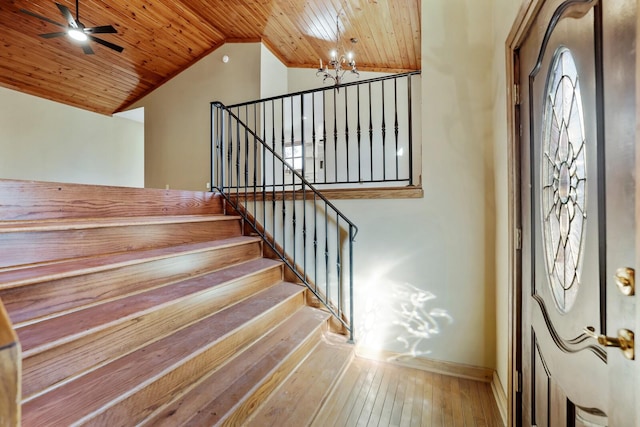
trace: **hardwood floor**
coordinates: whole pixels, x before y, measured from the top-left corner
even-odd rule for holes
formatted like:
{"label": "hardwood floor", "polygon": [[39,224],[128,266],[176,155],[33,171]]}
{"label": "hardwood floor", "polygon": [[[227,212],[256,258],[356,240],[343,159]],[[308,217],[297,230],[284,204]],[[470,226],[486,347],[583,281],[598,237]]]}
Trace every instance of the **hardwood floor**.
{"label": "hardwood floor", "polygon": [[458,378],[356,357],[311,425],[315,427],[336,426],[377,426],[468,427],[479,426],[494,427],[503,426],[491,389],[490,384],[476,381]]}

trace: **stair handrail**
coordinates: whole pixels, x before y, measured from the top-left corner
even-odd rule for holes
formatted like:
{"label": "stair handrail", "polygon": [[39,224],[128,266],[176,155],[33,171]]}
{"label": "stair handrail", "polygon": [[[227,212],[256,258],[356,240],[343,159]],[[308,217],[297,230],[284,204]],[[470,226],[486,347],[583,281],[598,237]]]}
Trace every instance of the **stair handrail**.
{"label": "stair handrail", "polygon": [[19,341],[6,310],[0,299],[0,426],[20,426],[21,410],[21,349]]}
{"label": "stair handrail", "polygon": [[[315,296],[342,325],[349,332],[349,341],[353,343],[354,335],[354,306],[353,292],[354,288],[353,253],[353,244],[359,228],[299,172],[294,168],[277,152],[271,147],[232,111],[220,101],[215,101],[210,103],[212,108],[212,125],[211,129],[212,147],[211,188],[218,191],[243,219],[263,240],[293,272],[296,276]],[[255,143],[259,144],[263,154],[266,153],[283,166],[293,178],[292,191],[292,200],[296,202],[296,186],[300,187],[297,193],[309,191],[313,194],[316,210],[313,215],[317,215],[317,200],[321,201],[325,208],[325,219],[327,208],[333,212],[337,220],[336,228],[340,228],[340,221],[344,222],[348,229],[348,254],[349,308],[346,319],[338,296],[338,305],[333,304],[329,297],[319,290],[316,283],[310,278],[305,269],[296,264],[294,255],[286,252],[285,245],[277,242],[275,234],[271,235],[267,233],[264,224],[260,224],[255,216],[251,215],[246,205],[240,205],[240,176],[238,171],[236,186],[226,185],[224,178],[224,135],[229,133],[222,130],[218,133],[215,124],[215,109],[226,112],[229,121],[234,118],[236,126],[241,127],[246,135],[250,135]],[[287,184],[278,184],[266,185],[263,181],[261,191],[264,204],[267,186],[273,187],[274,196],[273,201],[275,205],[275,188],[282,186],[282,200],[286,200],[285,189]],[[253,193],[247,192],[247,183],[245,179],[245,200],[249,194],[253,194],[254,204],[258,194],[254,176]],[[341,280],[341,261],[338,249],[338,280]],[[235,152],[226,153],[230,164]],[[236,188],[235,199],[228,189]],[[239,165],[240,149],[235,162]],[[222,178],[218,181],[216,177],[219,172]],[[338,290],[340,296],[342,290],[339,283]],[[295,209],[294,211],[294,229],[295,227]],[[221,122],[224,128],[224,118]],[[218,168],[214,167],[218,163]],[[247,174],[245,169],[245,178]]]}

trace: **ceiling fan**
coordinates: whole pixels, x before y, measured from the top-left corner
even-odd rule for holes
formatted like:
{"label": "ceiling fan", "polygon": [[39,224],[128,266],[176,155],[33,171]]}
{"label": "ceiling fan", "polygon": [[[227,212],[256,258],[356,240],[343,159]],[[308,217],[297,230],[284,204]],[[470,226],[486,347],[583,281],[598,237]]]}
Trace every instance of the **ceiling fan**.
{"label": "ceiling fan", "polygon": [[82,48],[85,54],[94,54],[93,50],[88,43],[88,39],[118,52],[123,52],[124,48],[94,36],[94,34],[114,34],[118,32],[112,25],[92,27],[86,27],[80,22],[79,15],[79,1],[76,0],[76,17],[74,18],[71,12],[67,7],[56,2],[56,4],[62,15],[68,23],[68,25],[63,25],[48,18],[25,9],[19,9],[24,13],[55,25],[65,29],[65,31],[42,34],[39,37],[48,38],[53,38],[67,35],[73,39],[81,43]]}

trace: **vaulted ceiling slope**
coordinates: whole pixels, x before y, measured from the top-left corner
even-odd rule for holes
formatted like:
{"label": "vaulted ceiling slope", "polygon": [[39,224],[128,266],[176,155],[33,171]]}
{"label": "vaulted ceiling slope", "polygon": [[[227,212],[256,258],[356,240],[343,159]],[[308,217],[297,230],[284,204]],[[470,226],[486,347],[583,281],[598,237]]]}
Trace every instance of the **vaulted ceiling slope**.
{"label": "vaulted ceiling slope", "polygon": [[[100,38],[125,48],[122,54],[92,42],[95,55],[85,55],[80,47],[66,37],[42,38],[39,34],[61,31],[59,27],[20,11],[25,9],[60,23],[65,23],[54,0],[1,0],[0,5],[0,85],[23,92],[104,114],[121,111],[226,42],[263,42],[286,66],[317,68],[319,58],[325,60],[336,39],[336,16],[340,13],[340,30],[343,40],[358,39],[355,49],[359,70],[400,72],[420,69],[420,0],[89,0],[80,0],[80,21],[87,27],[113,24],[118,34],[101,34]],[[55,0],[69,8],[75,16],[75,0]]]}

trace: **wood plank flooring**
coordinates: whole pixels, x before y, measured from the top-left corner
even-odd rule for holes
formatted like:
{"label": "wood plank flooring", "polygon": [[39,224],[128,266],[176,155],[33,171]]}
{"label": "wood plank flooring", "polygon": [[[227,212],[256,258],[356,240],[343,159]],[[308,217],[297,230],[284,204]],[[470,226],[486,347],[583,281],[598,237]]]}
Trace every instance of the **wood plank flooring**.
{"label": "wood plank flooring", "polygon": [[313,427],[338,426],[370,426],[473,427],[504,427],[489,384],[366,359],[355,357],[351,364],[312,424]]}

